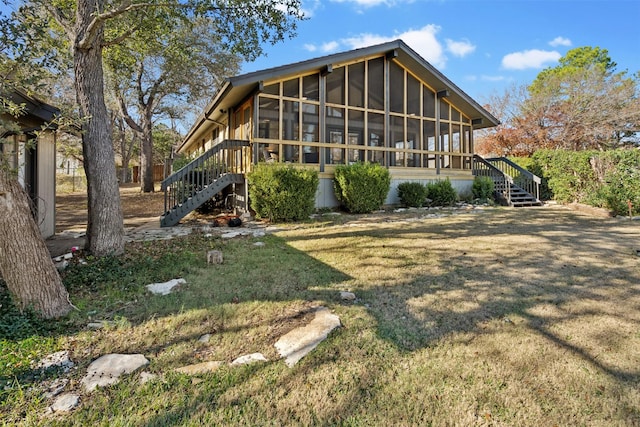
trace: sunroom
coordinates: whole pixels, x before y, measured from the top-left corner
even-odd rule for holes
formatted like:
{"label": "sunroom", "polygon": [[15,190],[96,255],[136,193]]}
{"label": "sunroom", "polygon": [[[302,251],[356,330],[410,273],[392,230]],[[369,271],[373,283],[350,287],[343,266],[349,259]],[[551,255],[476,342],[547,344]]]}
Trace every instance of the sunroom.
{"label": "sunroom", "polygon": [[[399,39],[388,43],[331,55],[228,79],[224,85],[190,130],[178,151],[194,157],[216,151],[217,164],[224,162],[226,170],[245,175],[256,162],[281,162],[319,169],[320,183],[316,200],[317,207],[332,207],[337,205],[332,186],[333,172],[336,165],[364,161],[377,162],[389,169],[392,177],[392,189],[386,202],[392,204],[397,202],[396,186],[405,180],[426,182],[448,178],[459,191],[468,190],[473,180],[473,131],[497,125],[499,121]],[[246,182],[236,177],[231,185],[240,209],[247,209],[248,194]]]}

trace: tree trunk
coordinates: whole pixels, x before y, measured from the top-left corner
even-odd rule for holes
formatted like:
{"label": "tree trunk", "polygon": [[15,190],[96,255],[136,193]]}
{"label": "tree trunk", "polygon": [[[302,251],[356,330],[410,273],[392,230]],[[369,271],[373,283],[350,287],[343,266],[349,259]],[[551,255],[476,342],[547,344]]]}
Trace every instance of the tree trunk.
{"label": "tree trunk", "polygon": [[144,117],[142,125],[143,130],[141,142],[140,159],[141,188],[142,192],[147,193],[154,191],[154,176],[153,147],[152,122],[151,117]]}
{"label": "tree trunk", "polygon": [[46,318],[54,318],[66,315],[73,307],[69,300],[69,296],[63,285],[29,207],[29,199],[26,193],[16,180],[7,171],[0,169],[0,274],[21,309],[31,307]]}
{"label": "tree trunk", "polygon": [[87,179],[88,205],[88,220],[86,238],[86,250],[97,256],[122,253],[124,249],[124,229],[110,123],[104,99],[104,82],[102,58],[103,24],[98,23],[99,29],[81,47],[78,42],[84,39],[90,22],[104,7],[104,0],[79,0],[77,8],[76,40],[74,47],[74,69],[77,100],[82,116],[86,118],[83,124],[82,140],[85,170]]}

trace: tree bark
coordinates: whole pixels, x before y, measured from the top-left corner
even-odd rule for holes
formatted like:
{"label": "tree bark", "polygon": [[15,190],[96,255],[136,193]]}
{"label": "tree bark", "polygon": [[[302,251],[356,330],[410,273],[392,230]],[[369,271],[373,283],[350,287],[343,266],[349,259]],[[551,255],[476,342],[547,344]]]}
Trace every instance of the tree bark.
{"label": "tree bark", "polygon": [[21,310],[30,306],[45,318],[56,318],[66,315],[73,307],[69,300],[69,296],[63,285],[29,207],[29,199],[25,191],[7,171],[0,169],[0,274]]}
{"label": "tree bark", "polygon": [[97,256],[104,256],[112,254],[120,254],[124,252],[124,229],[110,123],[104,99],[104,81],[102,57],[102,45],[104,36],[102,23],[92,22],[93,18],[104,9],[104,0],[79,0],[77,5],[76,38],[74,45],[74,70],[77,101],[82,115],[86,119],[83,125],[82,141],[88,194],[88,219],[85,248],[91,253]]}
{"label": "tree bark", "polygon": [[153,126],[151,117],[144,117],[142,125],[143,131],[141,141],[140,159],[141,183],[141,191],[145,193],[154,192],[154,181],[153,142],[152,128]]}

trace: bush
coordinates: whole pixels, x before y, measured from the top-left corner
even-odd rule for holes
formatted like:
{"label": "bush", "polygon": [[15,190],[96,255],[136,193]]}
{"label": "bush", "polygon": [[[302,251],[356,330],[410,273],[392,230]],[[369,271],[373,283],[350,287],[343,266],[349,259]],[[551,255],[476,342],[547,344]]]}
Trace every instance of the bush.
{"label": "bush", "polygon": [[258,218],[267,218],[272,221],[293,221],[308,218],[313,212],[315,204],[315,196],[319,181],[318,172],[311,169],[301,169],[279,163],[267,164],[262,163],[255,166],[254,170],[248,176],[251,205]]}
{"label": "bush", "polygon": [[451,184],[450,180],[447,178],[447,180],[434,182],[427,184],[428,198],[431,200],[430,205],[433,206],[452,206],[457,200],[457,193]]}
{"label": "bush", "polygon": [[532,156],[533,164],[539,169],[551,192],[551,196],[560,203],[573,202],[578,202],[597,207],[607,208],[621,215],[625,215],[629,213],[628,201],[632,203],[632,214],[640,213],[640,150],[582,151],[552,150],[539,150]]}
{"label": "bush", "polygon": [[476,176],[473,183],[472,188],[473,198],[478,199],[482,201],[488,201],[493,199],[494,189],[494,184],[493,180],[489,177],[485,176]]}
{"label": "bush", "polygon": [[391,182],[389,171],[378,163],[357,163],[350,165],[340,165],[336,167],[335,173],[334,184],[335,194],[338,200],[347,211],[354,213],[368,213],[380,208],[383,205],[389,191]]}
{"label": "bush", "polygon": [[426,186],[418,182],[404,182],[398,185],[398,194],[402,204],[407,207],[419,207],[423,206],[426,200],[427,196],[427,190]]}

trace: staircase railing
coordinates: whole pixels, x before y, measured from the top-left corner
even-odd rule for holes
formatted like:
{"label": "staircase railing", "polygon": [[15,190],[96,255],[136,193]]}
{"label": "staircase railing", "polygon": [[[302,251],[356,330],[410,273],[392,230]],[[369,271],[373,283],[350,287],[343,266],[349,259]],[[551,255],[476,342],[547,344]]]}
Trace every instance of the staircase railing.
{"label": "staircase railing", "polygon": [[473,170],[473,174],[476,176],[485,176],[491,178],[494,183],[494,189],[505,199],[508,204],[511,204],[511,186],[514,182],[512,177],[509,175],[504,173],[490,162],[478,155],[474,155]]}
{"label": "staircase railing", "polygon": [[495,158],[489,158],[485,160],[505,174],[513,178],[513,183],[514,183],[527,192],[535,197],[538,202],[540,199],[540,192],[541,178],[504,157],[499,157]]}
{"label": "staircase railing", "polygon": [[164,193],[164,207],[165,215],[191,198],[223,176],[230,174],[243,174],[249,171],[250,158],[242,148],[250,146],[249,141],[239,140],[226,140],[213,147],[161,182],[161,189]]}

